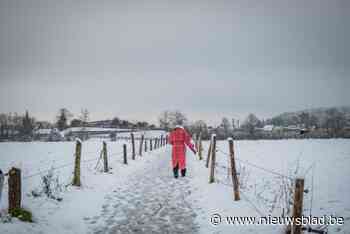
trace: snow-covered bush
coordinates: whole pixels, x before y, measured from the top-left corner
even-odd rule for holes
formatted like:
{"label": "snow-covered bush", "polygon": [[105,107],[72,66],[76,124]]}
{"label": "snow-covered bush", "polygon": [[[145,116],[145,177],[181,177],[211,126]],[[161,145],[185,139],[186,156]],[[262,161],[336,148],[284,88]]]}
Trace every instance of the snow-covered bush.
{"label": "snow-covered bush", "polygon": [[247,187],[249,178],[250,172],[247,168],[247,167],[241,164],[238,164],[238,176],[239,184],[240,188],[244,190]]}
{"label": "snow-covered bush", "polygon": [[47,173],[41,177],[41,183],[40,188],[35,189],[31,192],[34,197],[38,197],[44,195],[46,195],[48,198],[60,201],[63,199],[60,196],[60,195],[63,189],[63,185],[59,183],[59,178],[58,176],[54,174],[54,168],[51,168]]}

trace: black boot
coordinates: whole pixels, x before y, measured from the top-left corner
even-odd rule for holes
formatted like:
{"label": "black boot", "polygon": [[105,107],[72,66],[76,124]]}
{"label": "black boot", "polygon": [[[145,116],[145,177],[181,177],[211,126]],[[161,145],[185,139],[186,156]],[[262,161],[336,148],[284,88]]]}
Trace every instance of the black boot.
{"label": "black boot", "polygon": [[185,168],[181,170],[181,174],[183,178],[184,177],[186,176],[186,168]]}
{"label": "black boot", "polygon": [[177,178],[178,178],[178,168],[179,170],[178,164],[177,166],[173,168],[174,177]]}

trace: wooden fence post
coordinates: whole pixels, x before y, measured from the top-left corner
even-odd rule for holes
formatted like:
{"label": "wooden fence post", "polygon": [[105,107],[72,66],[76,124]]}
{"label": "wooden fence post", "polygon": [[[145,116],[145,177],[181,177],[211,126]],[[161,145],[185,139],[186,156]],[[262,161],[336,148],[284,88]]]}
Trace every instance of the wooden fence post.
{"label": "wooden fence post", "polygon": [[198,143],[198,148],[197,153],[198,151],[199,160],[200,160],[204,159],[202,157],[202,148],[203,150],[202,145],[201,133],[199,134]]}
{"label": "wooden fence post", "polygon": [[149,143],[150,141],[150,151],[152,151],[152,139],[151,137]]}
{"label": "wooden fence post", "polygon": [[132,160],[135,160],[135,142],[134,135],[135,134],[131,133],[131,137],[132,149]]}
{"label": "wooden fence post", "polygon": [[123,144],[123,152],[124,160],[124,164],[128,164],[127,161],[127,145],[125,144]]}
{"label": "wooden fence post", "polygon": [[103,141],[103,156],[104,168],[104,172],[107,173],[109,169],[108,170],[108,165],[107,150],[107,145],[105,141]]}
{"label": "wooden fence post", "polygon": [[[304,179],[302,178],[297,178],[295,182],[294,199],[293,208],[293,212],[292,216],[294,221],[297,218],[301,219],[303,211],[303,204],[304,184]],[[291,234],[301,234],[302,232],[302,225],[298,225],[292,224]]]}
{"label": "wooden fence post", "polygon": [[211,163],[210,172],[209,183],[211,183],[215,182],[215,172],[216,156],[216,137],[215,133],[212,137],[212,141],[211,154]]}
{"label": "wooden fence post", "polygon": [[80,168],[81,156],[81,152],[82,144],[80,139],[77,139],[76,142],[75,159],[74,176],[72,185],[77,186],[81,186],[80,175]]}
{"label": "wooden fence post", "polygon": [[199,151],[198,148],[199,150],[198,146],[199,148],[198,143],[198,134],[194,134],[194,138],[195,148],[197,152]]}
{"label": "wooden fence post", "polygon": [[144,151],[147,152],[147,139],[144,139]]}
{"label": "wooden fence post", "polygon": [[212,140],[211,138],[210,143],[207,155],[206,164],[205,165],[207,169],[209,166],[209,164],[211,156],[212,141]]}
{"label": "wooden fence post", "polygon": [[233,185],[234,195],[234,200],[236,201],[240,200],[239,185],[239,183],[236,168],[234,150],[234,143],[232,138],[230,138],[228,139],[229,143],[230,161],[231,161],[230,165],[231,171],[231,176]]}
{"label": "wooden fence post", "polygon": [[163,144],[163,135],[161,135],[160,138],[160,145],[162,148]]}
{"label": "wooden fence post", "polygon": [[144,135],[142,135],[140,140],[139,151],[139,155],[142,156],[143,145]]}
{"label": "wooden fence post", "polygon": [[8,202],[9,204],[8,211],[11,215],[15,209],[17,209],[21,208],[21,170],[13,167],[14,168],[11,168],[8,174],[9,174],[8,183]]}

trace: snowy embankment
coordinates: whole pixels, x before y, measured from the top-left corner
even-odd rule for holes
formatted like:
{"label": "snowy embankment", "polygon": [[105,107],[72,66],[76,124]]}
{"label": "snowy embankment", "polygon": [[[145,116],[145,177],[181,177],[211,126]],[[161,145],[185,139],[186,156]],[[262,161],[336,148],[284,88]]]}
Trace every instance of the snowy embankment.
{"label": "snowy embankment", "polygon": [[[40,175],[30,178],[25,177],[38,172],[39,167],[44,175],[43,170],[74,162],[73,152],[75,146],[73,142],[52,143],[0,143],[0,168],[5,172],[12,166],[22,167],[23,187],[23,206],[33,212],[35,223],[31,224],[18,222],[0,224],[0,233],[92,233],[100,231],[117,231],[120,224],[126,227],[155,231],[160,227],[170,230],[196,230],[202,233],[283,233],[284,226],[257,225],[235,226],[222,223],[216,226],[210,224],[210,216],[216,212],[222,216],[253,216],[258,217],[270,214],[280,216],[285,205],[280,196],[284,178],[305,177],[305,188],[310,191],[304,194],[304,215],[312,214],[314,216],[333,215],[345,218],[345,226],[329,226],[329,233],[350,233],[350,203],[348,199],[350,192],[350,169],[350,140],[290,140],[268,141],[235,141],[235,149],[241,185],[241,201],[233,201],[233,193],[230,179],[227,175],[228,171],[228,144],[226,140],[217,142],[217,157],[216,183],[208,185],[209,171],[204,165],[209,142],[204,142],[203,161],[199,161],[197,157],[188,151],[188,176],[177,180],[173,179],[170,164],[170,147],[165,147],[151,153],[146,153],[141,159],[138,155],[135,161],[130,160],[130,147],[128,142],[128,151],[129,165],[122,165],[122,142],[107,142],[110,165],[113,168],[110,175],[94,169],[103,143],[99,141],[91,141],[83,142],[82,161],[82,188],[75,188],[70,186],[61,195],[64,201],[58,202],[42,197],[36,198],[26,195],[40,186]],[[69,184],[72,179],[73,165],[59,169],[56,173],[63,184]],[[3,210],[7,207],[7,188],[1,204]],[[156,216],[152,219],[146,217],[148,212],[155,212]],[[124,220],[127,216],[140,217],[140,220],[132,218]],[[193,216],[193,210],[196,214],[194,221],[190,221]]]}

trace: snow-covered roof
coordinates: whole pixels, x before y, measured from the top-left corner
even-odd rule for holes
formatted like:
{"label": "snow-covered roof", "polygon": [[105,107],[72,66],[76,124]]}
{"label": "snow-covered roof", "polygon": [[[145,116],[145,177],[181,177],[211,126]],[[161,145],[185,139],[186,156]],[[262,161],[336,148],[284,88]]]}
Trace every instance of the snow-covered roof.
{"label": "snow-covered roof", "polygon": [[263,128],[264,131],[272,131],[274,127],[274,125],[265,125]]}
{"label": "snow-covered roof", "polygon": [[111,128],[107,128],[89,127],[70,127],[72,128],[68,128],[62,131],[65,134],[72,132],[83,132],[81,131],[91,132],[112,131],[130,131],[130,129],[125,129]]}
{"label": "snow-covered roof", "polygon": [[52,130],[53,129],[37,129],[36,131],[35,129],[35,134],[42,134],[42,135],[46,134],[50,134]]}
{"label": "snow-covered roof", "polygon": [[284,127],[284,129],[289,130],[301,130],[301,128],[297,126],[291,125],[290,126]]}
{"label": "snow-covered roof", "polygon": [[180,125],[176,125],[175,128],[179,128],[184,129],[184,127]]}

